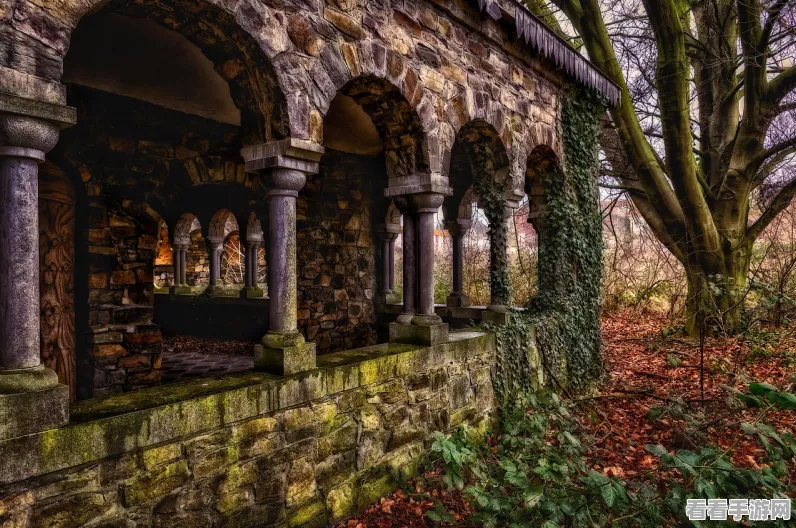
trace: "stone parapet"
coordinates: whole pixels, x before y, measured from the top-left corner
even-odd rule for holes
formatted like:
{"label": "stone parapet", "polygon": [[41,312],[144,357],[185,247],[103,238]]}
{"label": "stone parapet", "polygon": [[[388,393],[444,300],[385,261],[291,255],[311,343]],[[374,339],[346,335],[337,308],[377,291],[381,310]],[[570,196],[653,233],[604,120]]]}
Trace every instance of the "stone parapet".
{"label": "stone parapet", "polygon": [[495,355],[494,335],[470,331],[452,332],[450,342],[432,347],[390,344],[319,356],[319,368],[287,378],[252,372],[144,390],[76,404],[69,426],[0,442],[0,520],[11,525],[27,519],[34,526],[53,526],[66,517],[75,525],[96,524],[119,526],[133,521],[155,526],[167,520],[170,526],[240,525],[321,526],[352,514],[394,489],[396,477],[414,475],[425,443],[435,431],[448,431],[462,424],[485,428],[495,407],[491,378]]}

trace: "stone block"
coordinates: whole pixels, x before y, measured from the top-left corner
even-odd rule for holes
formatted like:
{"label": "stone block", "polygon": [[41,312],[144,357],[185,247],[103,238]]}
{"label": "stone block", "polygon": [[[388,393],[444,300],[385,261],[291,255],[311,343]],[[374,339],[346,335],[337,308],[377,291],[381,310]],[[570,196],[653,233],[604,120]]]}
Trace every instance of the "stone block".
{"label": "stone block", "polygon": [[314,369],[316,366],[316,345],[312,343],[300,342],[293,346],[275,347],[267,347],[259,345],[255,346],[255,368],[270,373],[278,375],[289,375]]}
{"label": "stone block", "polygon": [[414,344],[418,345],[431,346],[447,343],[449,339],[449,328],[448,324],[440,324],[428,326],[421,326],[410,324],[391,323],[389,326],[389,338],[390,342],[395,343]]}
{"label": "stone block", "polygon": [[482,322],[487,322],[498,325],[503,326],[508,325],[512,314],[508,312],[486,310],[482,312]]}
{"label": "stone block", "polygon": [[19,437],[38,432],[59,427],[68,422],[69,416],[69,388],[64,385],[58,384],[52,387],[26,392],[21,392],[13,394],[0,394],[0,441],[10,438]]}

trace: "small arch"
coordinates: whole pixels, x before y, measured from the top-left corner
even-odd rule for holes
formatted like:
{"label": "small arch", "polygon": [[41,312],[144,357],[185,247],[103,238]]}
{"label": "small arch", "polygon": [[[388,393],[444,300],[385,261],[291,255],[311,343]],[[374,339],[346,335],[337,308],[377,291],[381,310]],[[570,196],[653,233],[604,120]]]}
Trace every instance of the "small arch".
{"label": "small arch", "polygon": [[525,181],[525,189],[528,199],[528,220],[534,227],[541,243],[544,229],[544,219],[548,212],[546,195],[549,179],[560,173],[561,168],[559,158],[551,146],[547,145],[538,145],[533,149],[528,158]]}
{"label": "small arch", "polygon": [[208,238],[214,242],[222,242],[228,237],[230,233],[239,231],[238,223],[234,214],[229,209],[222,209],[215,212],[211,218],[208,228]]}
{"label": "small arch", "polygon": [[182,244],[189,245],[191,242],[191,234],[197,230],[201,231],[201,224],[196,216],[191,213],[184,213],[175,224],[173,238],[174,244]]}
{"label": "small arch", "polygon": [[486,121],[478,119],[469,122],[460,128],[453,145],[449,164],[445,168],[446,174],[450,174],[449,181],[453,191],[453,196],[447,200],[448,206],[447,216],[453,218],[460,214],[460,204],[464,206],[461,213],[467,217],[467,207],[464,199],[468,193],[473,194],[479,183],[481,178],[492,178],[494,182],[504,186],[511,186],[509,179],[509,159],[507,150],[495,127]]}

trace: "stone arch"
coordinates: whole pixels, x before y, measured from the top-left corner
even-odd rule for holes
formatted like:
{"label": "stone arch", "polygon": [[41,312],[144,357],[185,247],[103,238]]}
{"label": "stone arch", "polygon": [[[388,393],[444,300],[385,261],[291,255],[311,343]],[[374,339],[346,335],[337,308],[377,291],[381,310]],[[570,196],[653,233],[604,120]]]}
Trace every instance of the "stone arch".
{"label": "stone arch", "polygon": [[190,244],[191,238],[191,233],[201,228],[201,223],[197,217],[191,213],[184,213],[177,222],[174,227],[173,242],[175,244]]}
{"label": "stone arch", "polygon": [[[486,120],[476,119],[465,124],[459,129],[452,149],[447,171],[450,175],[448,179],[453,191],[453,195],[447,202],[446,218],[457,218],[459,213],[458,209],[467,193],[473,193],[477,178],[489,177],[494,178],[496,182],[505,184],[509,187],[513,186],[512,182],[507,181],[509,173],[508,169],[510,162],[507,149],[496,128]],[[475,201],[480,201],[476,195]]]}
{"label": "stone arch", "polygon": [[264,233],[260,218],[253,212],[248,216],[245,234],[246,241],[255,241],[260,242],[264,241]]}
{"label": "stone arch", "polygon": [[401,212],[393,200],[390,200],[388,204],[387,211],[385,218],[385,225],[401,225]]}
{"label": "stone arch", "polygon": [[58,51],[63,61],[67,60],[69,43],[80,22],[90,17],[102,17],[114,14],[137,19],[147,19],[182,35],[201,50],[212,63],[216,71],[229,85],[231,96],[241,113],[241,124],[245,143],[259,143],[288,137],[291,132],[291,122],[286,98],[281,88],[284,84],[270,59],[286,49],[289,42],[284,25],[284,14],[251,2],[231,3],[224,0],[163,0],[156,2],[139,2],[131,0],[89,0],[70,12],[71,17],[67,22],[70,28],[61,35],[62,41]]}
{"label": "stone arch", "polygon": [[538,145],[531,152],[528,157],[525,179],[525,191],[528,197],[528,207],[529,211],[528,222],[532,224],[539,237],[540,246],[544,236],[545,227],[544,219],[548,212],[546,194],[549,178],[553,177],[561,171],[560,158],[551,145]]}
{"label": "stone arch", "polygon": [[229,235],[233,231],[237,232],[239,229],[237,220],[234,214],[229,209],[220,209],[213,214],[208,226],[208,238],[213,241],[223,242]]}
{"label": "stone arch", "polygon": [[[355,77],[347,81],[334,91],[333,96],[329,101],[330,106],[336,97],[350,98],[367,114],[378,132],[383,144],[388,178],[393,178],[431,172],[429,142],[427,131],[422,122],[415,102],[416,96],[411,94],[407,97],[406,77],[401,85],[397,85],[382,77],[369,75]],[[405,75],[415,79],[409,84],[419,82],[417,75],[410,67]]]}

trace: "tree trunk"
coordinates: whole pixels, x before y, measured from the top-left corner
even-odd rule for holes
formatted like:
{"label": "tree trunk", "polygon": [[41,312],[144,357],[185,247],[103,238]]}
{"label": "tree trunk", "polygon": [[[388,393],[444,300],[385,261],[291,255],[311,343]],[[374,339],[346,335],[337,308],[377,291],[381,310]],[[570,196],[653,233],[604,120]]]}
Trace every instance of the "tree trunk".
{"label": "tree trunk", "polygon": [[745,247],[724,252],[723,271],[712,273],[695,264],[685,265],[687,283],[686,320],[685,330],[688,335],[695,336],[699,334],[700,325],[704,325],[707,333],[725,333],[731,335],[741,331],[744,300],[748,292],[748,277],[750,262],[750,251]]}

